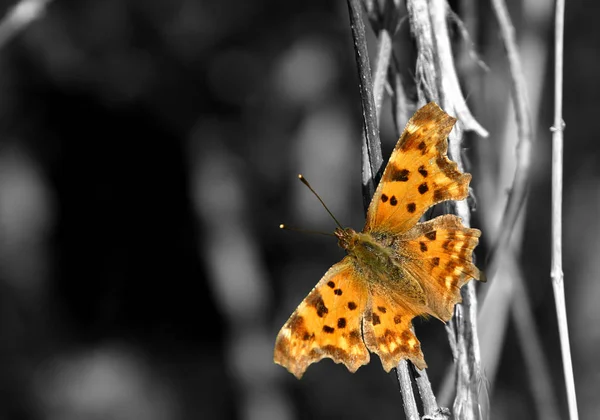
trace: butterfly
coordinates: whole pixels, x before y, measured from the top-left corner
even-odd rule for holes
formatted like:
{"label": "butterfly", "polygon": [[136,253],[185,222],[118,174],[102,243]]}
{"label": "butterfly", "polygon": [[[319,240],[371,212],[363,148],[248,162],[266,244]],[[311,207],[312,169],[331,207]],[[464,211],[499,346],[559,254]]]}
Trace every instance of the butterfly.
{"label": "butterfly", "polygon": [[347,255],[329,269],[280,330],[275,343],[274,362],[285,367],[298,378],[302,377],[308,366],[325,358],[342,363],[352,372],[370,361],[370,352],[378,355],[387,373],[403,359],[408,359],[419,369],[427,368],[420,344],[412,329],[412,318],[419,316],[433,316],[445,322],[451,318],[455,304],[461,301],[460,288],[472,278],[480,280],[479,272],[471,259],[481,233],[478,229],[466,228],[456,215],[443,215],[424,222],[418,222],[425,211],[435,204],[448,200],[461,200],[467,197],[471,174],[462,173],[447,156],[447,138],[456,121],[431,101],[418,110],[408,122],[391,156],[368,209],[365,226],[361,233],[351,229],[336,228],[334,234]]}

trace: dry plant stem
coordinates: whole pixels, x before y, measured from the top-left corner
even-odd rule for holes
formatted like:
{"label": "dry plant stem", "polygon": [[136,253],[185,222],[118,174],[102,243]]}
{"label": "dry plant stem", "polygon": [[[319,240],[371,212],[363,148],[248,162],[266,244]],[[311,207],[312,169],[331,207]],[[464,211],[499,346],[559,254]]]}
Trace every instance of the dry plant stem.
{"label": "dry plant stem", "polygon": [[450,415],[449,410],[445,409],[440,409],[435,396],[432,390],[430,382],[426,370],[418,371],[416,379],[417,386],[423,406],[424,415],[422,419],[431,419],[442,420],[449,419]]}
{"label": "dry plant stem", "polygon": [[375,181],[379,175],[383,162],[377,119],[376,108],[373,96],[371,70],[367,48],[364,22],[362,18],[361,5],[360,0],[347,0],[349,11],[350,22],[353,39],[359,79],[359,86],[363,115],[364,140],[363,141],[363,161],[365,157],[367,162],[363,162],[363,173],[362,177],[363,185],[363,198],[368,200],[364,202],[367,208],[375,189]]}
{"label": "dry plant stem", "polygon": [[52,0],[21,0],[12,7],[0,23],[0,48],[8,42],[23,29],[36,19],[42,16],[47,5]]}
{"label": "dry plant stem", "polygon": [[393,65],[390,67],[389,78],[390,86],[392,87],[393,99],[392,97],[393,118],[396,130],[397,137],[399,137],[405,124],[409,120],[408,103],[400,75],[399,66],[393,54],[392,56],[392,61]]}
{"label": "dry plant stem", "polygon": [[411,377],[408,366],[408,362],[406,360],[402,360],[396,369],[397,379],[403,396],[403,400],[405,415],[407,420],[419,420],[420,418],[412,386]]}
{"label": "dry plant stem", "polygon": [[510,254],[507,258],[507,263],[512,265],[515,271],[514,284],[516,288],[511,306],[511,313],[525,361],[531,389],[537,412],[538,418],[548,420],[559,420],[558,409],[547,362],[531,308],[530,301],[524,282],[523,276],[518,267],[515,255]]}
{"label": "dry plant stem", "polygon": [[533,134],[530,109],[528,101],[525,79],[516,42],[514,29],[504,0],[492,0],[492,5],[499,24],[501,36],[505,47],[510,70],[511,82],[511,90],[515,111],[518,130],[517,159],[517,167],[500,225],[499,234],[488,255],[488,266],[487,273],[489,278],[493,277],[502,258],[502,254],[507,245],[519,214],[525,200],[527,193]]}
{"label": "dry plant stem", "polygon": [[440,97],[437,84],[437,74],[434,57],[434,44],[432,34],[432,30],[427,1],[425,0],[407,0],[406,6],[407,8],[411,30],[415,38],[418,52],[417,54],[416,69],[417,88],[419,99],[419,105],[423,105],[430,100],[436,100],[439,102]]}
{"label": "dry plant stem", "polygon": [[565,5],[564,0],[557,0],[556,4],[555,37],[555,82],[554,91],[555,95],[554,124],[552,128],[552,261],[551,274],[557,314],[561,347],[570,419],[574,420],[578,419],[578,414],[569,340],[564,288],[564,276],[562,268],[562,200],[563,178],[563,144],[564,122],[562,118],[563,60],[564,12]]}
{"label": "dry plant stem", "polygon": [[392,42],[390,32],[383,28],[378,35],[378,49],[377,53],[373,83],[373,92],[378,120],[379,122],[381,118],[381,110],[384,94],[384,89],[390,64],[390,60],[392,51]]}
{"label": "dry plant stem", "polygon": [[435,53],[438,73],[440,77],[440,97],[442,105],[448,112],[455,114],[467,130],[473,131],[483,137],[487,137],[488,133],[475,119],[467,106],[461,90],[457,74],[455,68],[454,62],[447,24],[448,12],[448,6],[445,0],[430,0],[430,5],[431,25],[433,29],[433,36],[435,44]]}
{"label": "dry plant stem", "polygon": [[[468,419],[477,419],[482,418],[480,404],[480,397],[481,385],[485,382],[481,367],[479,340],[477,334],[477,301],[475,284],[472,280],[460,291],[463,298],[462,306],[457,305],[457,312],[462,312],[461,316],[456,317],[457,335],[457,361],[456,394],[453,410],[455,418]],[[486,393],[483,398],[487,398]]]}

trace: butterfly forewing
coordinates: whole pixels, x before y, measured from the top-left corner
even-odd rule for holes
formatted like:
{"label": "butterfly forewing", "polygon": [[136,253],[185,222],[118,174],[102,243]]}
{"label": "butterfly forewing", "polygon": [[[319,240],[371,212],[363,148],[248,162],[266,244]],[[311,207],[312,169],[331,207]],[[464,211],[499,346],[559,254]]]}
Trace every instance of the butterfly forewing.
{"label": "butterfly forewing", "polygon": [[431,102],[418,110],[408,122],[393,152],[369,207],[364,232],[385,232],[402,233],[412,228],[427,209],[440,201],[464,199],[468,193],[468,185],[471,178],[470,174],[464,174],[459,171],[456,164],[446,157],[447,145],[447,138],[456,120],[438,107],[435,103]]}

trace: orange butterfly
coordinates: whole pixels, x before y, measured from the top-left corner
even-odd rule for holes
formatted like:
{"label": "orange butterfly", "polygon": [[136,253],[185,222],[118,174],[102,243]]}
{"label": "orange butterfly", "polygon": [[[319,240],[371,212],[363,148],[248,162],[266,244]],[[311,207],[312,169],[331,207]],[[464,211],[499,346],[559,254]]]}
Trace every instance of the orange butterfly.
{"label": "orange butterfly", "polygon": [[408,122],[393,152],[369,207],[365,227],[361,233],[349,228],[334,230],[339,244],[348,254],[329,270],[282,327],[276,339],[274,360],[300,379],[308,366],[326,357],[343,364],[352,372],[370,361],[369,350],[380,357],[384,369],[387,373],[403,359],[407,359],[420,369],[427,367],[419,343],[412,330],[412,318],[422,315],[431,315],[443,321],[450,320],[456,303],[461,301],[460,288],[472,278],[479,279],[479,272],[472,262],[472,253],[481,234],[479,230],[464,227],[457,216],[447,214],[422,223],[418,220],[431,205],[447,200],[461,200],[467,197],[471,175],[459,172],[456,164],[447,158],[447,138],[456,120],[431,102],[418,110]]}

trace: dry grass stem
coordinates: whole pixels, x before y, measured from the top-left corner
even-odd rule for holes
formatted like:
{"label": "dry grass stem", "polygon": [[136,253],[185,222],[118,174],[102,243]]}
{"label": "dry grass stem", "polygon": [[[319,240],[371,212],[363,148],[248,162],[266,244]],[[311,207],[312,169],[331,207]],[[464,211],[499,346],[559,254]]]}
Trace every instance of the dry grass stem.
{"label": "dry grass stem", "polygon": [[511,92],[515,109],[518,134],[517,153],[517,166],[512,185],[509,191],[508,198],[498,231],[498,236],[491,247],[488,257],[487,271],[488,277],[492,278],[498,269],[498,265],[502,259],[502,254],[507,246],[527,194],[532,144],[534,138],[525,78],[522,67],[515,36],[515,31],[504,0],[491,0],[499,24],[501,37],[505,48],[510,69],[511,85]]}
{"label": "dry grass stem", "polygon": [[367,48],[365,26],[362,17],[362,6],[359,0],[348,0],[349,15],[359,78],[359,86],[363,116],[364,139],[363,144],[363,168],[362,172],[363,192],[363,202],[366,209],[375,190],[376,181],[383,164],[377,117],[376,107],[373,95],[371,69]]}
{"label": "dry grass stem", "polygon": [[408,363],[406,360],[402,360],[396,369],[397,377],[402,396],[403,396],[403,402],[405,414],[407,420],[420,420],[420,415],[417,406],[412,386],[411,376],[409,370]]}
{"label": "dry grass stem", "polygon": [[522,273],[517,264],[515,254],[506,257],[508,263],[512,264],[514,271],[514,292],[511,307],[511,313],[524,357],[533,398],[538,416],[538,418],[548,420],[559,420],[558,409],[554,392],[552,379],[549,373],[548,365],[541,341],[535,322],[528,294]]}
{"label": "dry grass stem", "polygon": [[562,268],[562,214],[563,168],[563,144],[564,122],[562,117],[563,61],[564,15],[565,4],[564,0],[557,0],[556,4],[555,37],[555,82],[554,91],[555,95],[554,122],[552,129],[552,261],[551,274],[557,314],[564,374],[566,386],[570,420],[578,420],[578,414],[569,340],[564,287],[564,276]]}
{"label": "dry grass stem", "polygon": [[448,409],[439,407],[435,396],[431,387],[431,384],[428,378],[427,371],[424,370],[417,373],[416,378],[417,387],[423,406],[424,415],[422,419],[439,420],[448,420],[450,417],[450,413]]}
{"label": "dry grass stem", "polygon": [[449,14],[449,9],[446,0],[431,0],[430,5],[431,25],[434,29],[433,34],[435,45],[435,55],[439,77],[440,89],[440,99],[443,107],[448,113],[456,115],[467,131],[473,131],[483,137],[487,137],[488,133],[475,119],[467,106],[461,90],[455,67],[453,54],[450,41],[447,22]]}
{"label": "dry grass stem", "polygon": [[377,114],[378,120],[379,122],[381,118],[381,108],[383,103],[384,91],[388,73],[392,51],[392,41],[391,36],[388,30],[382,29],[378,34],[378,49],[376,58],[374,78],[373,81],[373,91]]}

